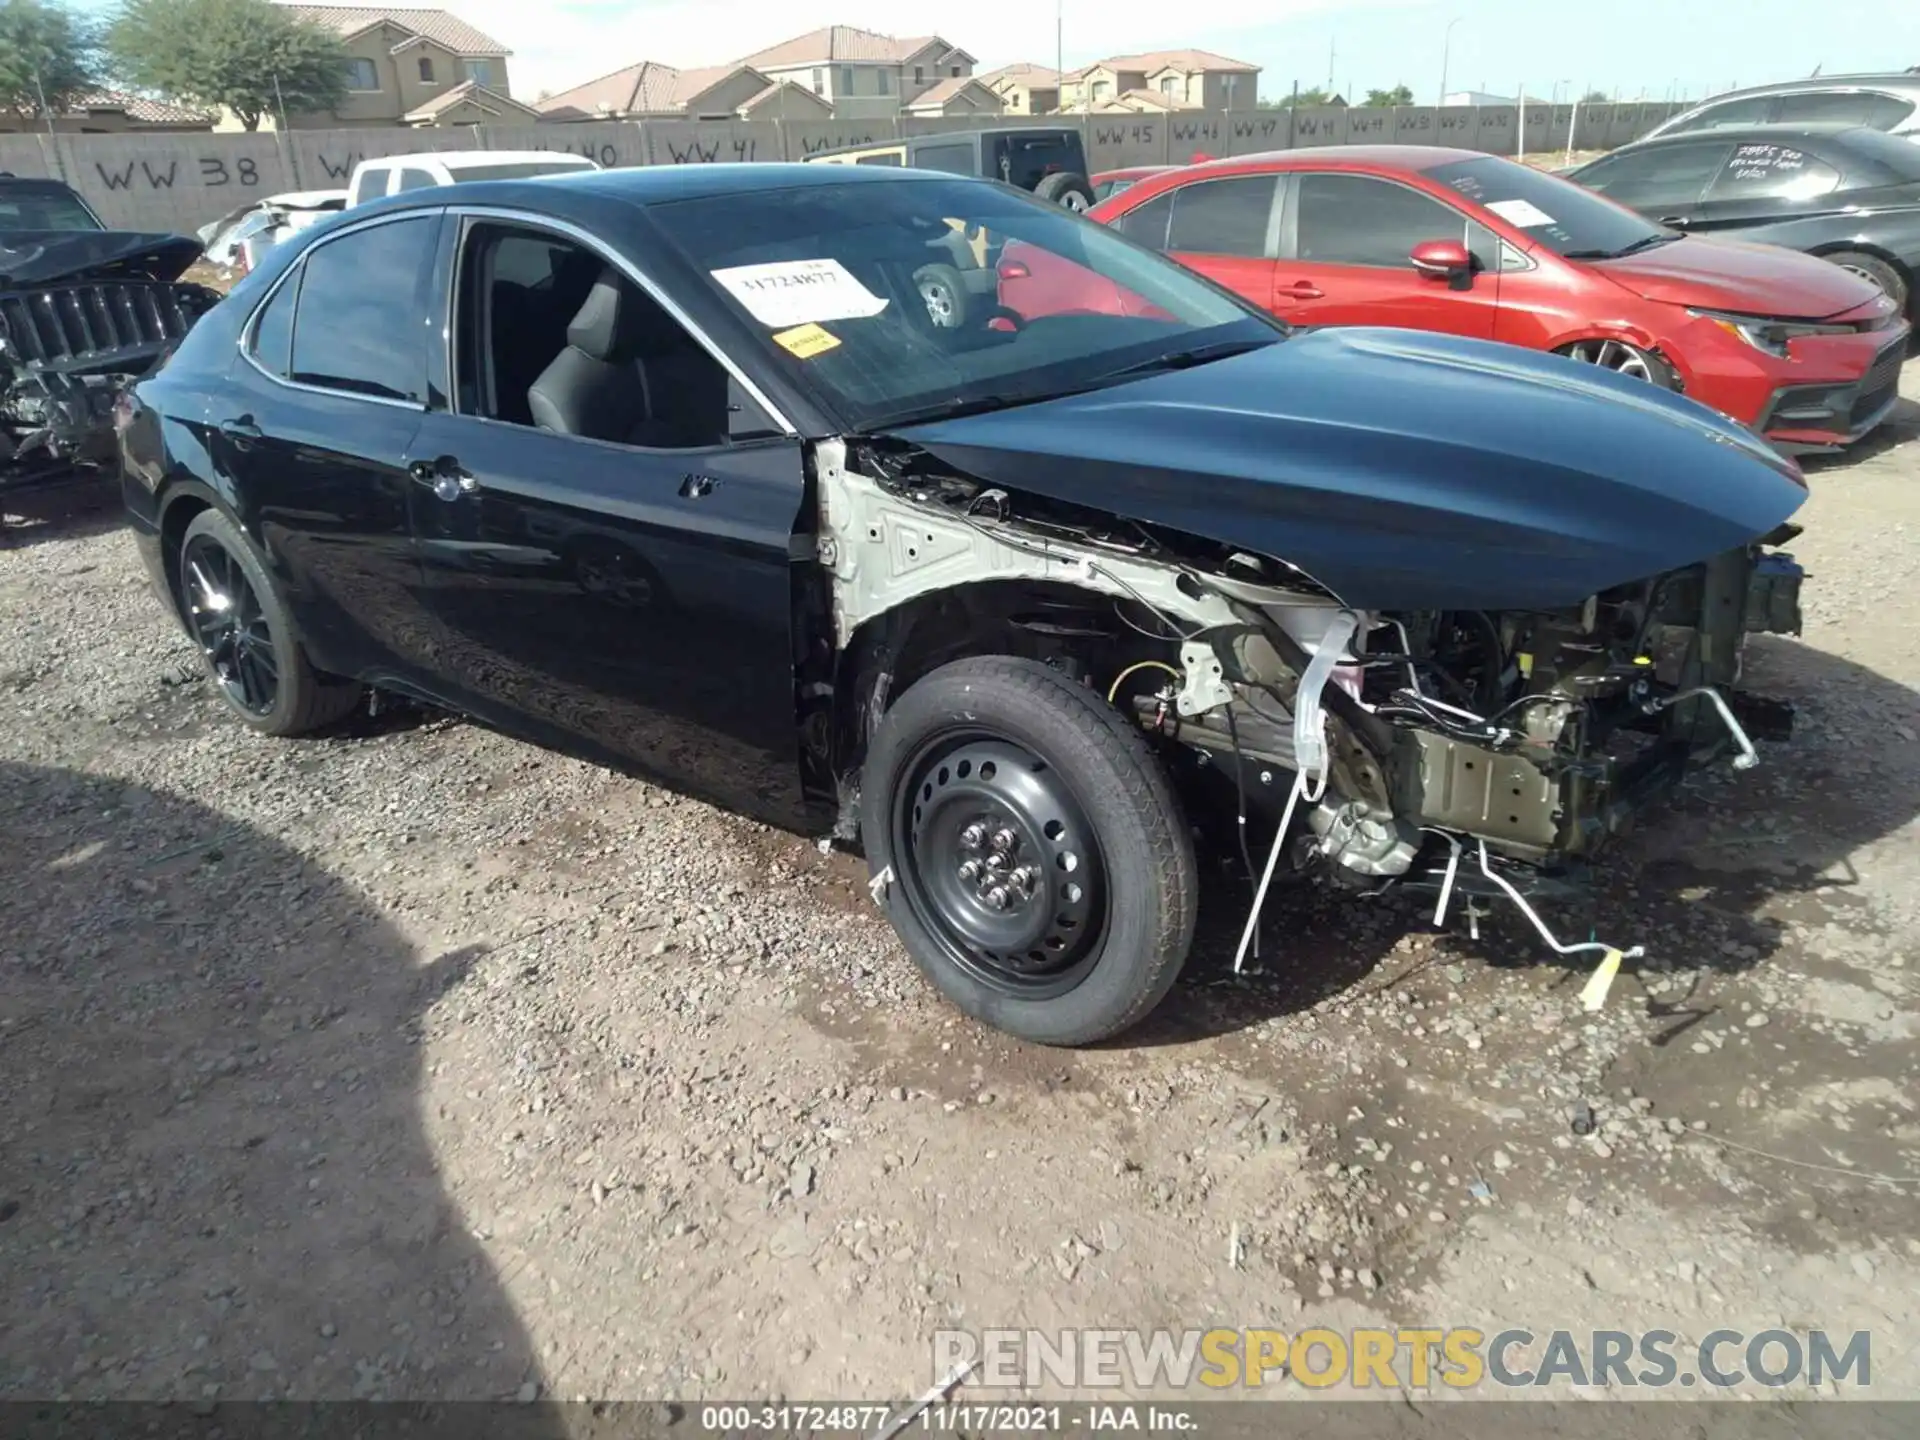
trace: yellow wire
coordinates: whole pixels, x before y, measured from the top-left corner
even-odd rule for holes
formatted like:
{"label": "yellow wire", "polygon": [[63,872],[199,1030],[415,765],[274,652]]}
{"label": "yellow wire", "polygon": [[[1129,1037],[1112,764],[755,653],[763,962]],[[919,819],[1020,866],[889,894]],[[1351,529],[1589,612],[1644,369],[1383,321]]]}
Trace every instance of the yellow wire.
{"label": "yellow wire", "polygon": [[1129,676],[1143,669],[1150,668],[1158,668],[1164,670],[1178,682],[1182,679],[1181,672],[1175,667],[1165,662],[1150,659],[1132,664],[1120,672],[1109,691],[1107,698],[1109,705],[1114,702],[1121,686]]}

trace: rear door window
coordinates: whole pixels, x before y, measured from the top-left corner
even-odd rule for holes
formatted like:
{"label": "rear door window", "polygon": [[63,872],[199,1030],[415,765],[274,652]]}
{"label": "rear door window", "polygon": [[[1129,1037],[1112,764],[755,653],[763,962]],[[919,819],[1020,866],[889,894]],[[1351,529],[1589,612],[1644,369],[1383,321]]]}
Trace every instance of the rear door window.
{"label": "rear door window", "polygon": [[1840,181],[1839,170],[1795,146],[1770,142],[1742,143],[1736,146],[1711,183],[1705,198],[1710,202],[1766,199],[1787,202],[1811,199],[1832,191]]}
{"label": "rear door window", "polygon": [[291,345],[291,379],[298,383],[356,394],[417,402],[423,399],[426,332],[422,323],[422,280],[431,258],[438,215],[422,215],[380,224],[319,243],[305,258]]}
{"label": "rear door window", "polygon": [[916,147],[911,153],[911,163],[914,168],[934,170],[961,175],[975,175],[974,146],[970,143],[946,143]]}
{"label": "rear door window", "polygon": [[1299,261],[1403,269],[1409,267],[1411,250],[1425,240],[1469,241],[1469,217],[1430,196],[1403,185],[1370,176],[1329,173],[1309,173],[1298,176],[1296,210],[1296,256]]}
{"label": "rear door window", "polygon": [[1166,248],[1172,252],[1202,255],[1261,257],[1273,254],[1271,238],[1279,176],[1270,174],[1207,180],[1186,185],[1173,192],[1173,208]]}
{"label": "rear door window", "polygon": [[350,204],[359,205],[386,194],[391,174],[390,166],[371,166],[362,170],[354,185]]}
{"label": "rear door window", "polygon": [[1781,97],[1777,117],[1781,123],[1825,123],[1857,125],[1889,132],[1910,117],[1915,107],[1912,102],[1879,92],[1847,91],[1794,94]]}
{"label": "rear door window", "polygon": [[291,344],[296,303],[303,270],[298,266],[275,291],[256,318],[249,353],[257,364],[274,376],[283,379],[289,376]]}
{"label": "rear door window", "polygon": [[392,194],[420,188],[432,187],[436,182],[434,176],[427,170],[417,167],[404,167],[399,170],[397,182],[393,187]]}
{"label": "rear door window", "polygon": [[1776,100],[1774,96],[1760,96],[1728,101],[1705,107],[1697,114],[1663,132],[1668,134],[1710,131],[1714,129],[1765,123],[1770,119]]}
{"label": "rear door window", "polygon": [[1728,142],[1704,141],[1692,143],[1650,145],[1643,149],[1621,151],[1580,172],[1579,183],[1633,209],[1647,211],[1657,208],[1687,206],[1697,202],[1708,184],[1732,153],[1733,146]]}

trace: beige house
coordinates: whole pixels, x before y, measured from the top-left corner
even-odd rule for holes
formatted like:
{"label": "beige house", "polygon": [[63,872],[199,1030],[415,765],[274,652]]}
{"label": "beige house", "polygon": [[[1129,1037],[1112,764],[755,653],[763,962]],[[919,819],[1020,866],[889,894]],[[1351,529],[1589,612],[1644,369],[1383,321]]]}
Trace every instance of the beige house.
{"label": "beige house", "polygon": [[935,86],[949,80],[972,77],[975,58],[938,36],[899,38],[846,26],[829,26],[746,56],[739,63],[777,80],[790,81],[825,101],[836,119],[895,118]]}
{"label": "beige house", "polygon": [[[1111,57],[1060,77],[1060,105],[1063,110],[1092,112],[1198,110],[1251,110],[1256,105],[1259,67],[1201,50],[1177,50]],[[1146,92],[1157,99],[1144,99],[1139,92]]]}
{"label": "beige house", "polygon": [[902,114],[924,118],[990,116],[1004,114],[1004,104],[1001,96],[972,77],[949,77],[936,83],[903,107]]}
{"label": "beige house", "polygon": [[974,77],[1001,97],[1003,114],[1036,115],[1051,113],[1059,108],[1060,73],[1052,68],[1021,62]]}
{"label": "beige house", "polygon": [[[290,127],[300,129],[470,123],[464,116],[494,119],[488,108],[506,106],[498,118],[524,119],[527,108],[510,100],[507,47],[444,10],[369,6],[324,6],[292,4],[283,7],[296,17],[338,33],[348,53],[346,97],[336,111],[289,116]],[[217,129],[240,130],[239,121],[227,113]],[[459,103],[448,104],[447,95],[470,85]],[[261,120],[261,129],[276,128],[278,116],[270,114]]]}
{"label": "beige house", "polygon": [[536,106],[542,120],[569,122],[617,119],[671,118],[719,121],[742,119],[819,119],[833,116],[830,102],[792,81],[779,81],[746,63],[683,70],[656,62],[642,61],[540,100]]}
{"label": "beige house", "polygon": [[[77,99],[53,119],[53,128],[57,133],[98,134],[210,131],[215,127],[216,116],[179,105],[118,92],[100,91]],[[43,117],[0,109],[0,133],[46,132],[47,124]]]}

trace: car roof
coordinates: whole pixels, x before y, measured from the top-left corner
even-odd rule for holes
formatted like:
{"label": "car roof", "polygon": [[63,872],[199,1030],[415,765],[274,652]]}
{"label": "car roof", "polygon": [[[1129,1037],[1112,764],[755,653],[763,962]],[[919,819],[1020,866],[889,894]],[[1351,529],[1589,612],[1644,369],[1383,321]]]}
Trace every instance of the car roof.
{"label": "car roof", "polygon": [[1920,74],[1867,72],[1858,74],[1821,76],[1771,82],[1722,92],[1704,99],[1685,113],[1732,99],[1779,94],[1829,91],[1844,92],[1862,89],[1896,90],[1920,96]]}
{"label": "car roof", "polygon": [[52,177],[15,175],[9,172],[0,172],[0,185],[14,188],[71,191],[72,187],[60,180]]}
{"label": "car roof", "polygon": [[[569,197],[589,204],[613,201],[638,206],[787,189],[809,189],[909,181],[998,186],[996,182],[942,172],[893,167],[820,166],[793,162],[756,162],[649,166],[573,171],[536,177],[471,181],[460,186],[475,199],[534,208],[564,206]],[[388,211],[406,208],[427,208],[449,204],[444,187],[403,192],[355,208],[356,215],[370,213],[376,205]]]}
{"label": "car roof", "polygon": [[1810,123],[1759,123],[1747,125],[1724,126],[1670,133],[1646,138],[1618,148],[1613,154],[1621,151],[1671,147],[1686,143],[1767,142],[1787,143],[1796,140],[1839,140],[1855,134],[1869,134],[1885,138],[1884,132],[1852,122],[1814,122]]}
{"label": "car roof", "polygon": [[1342,168],[1353,167],[1405,170],[1423,170],[1458,161],[1478,159],[1505,159],[1487,152],[1428,145],[1340,145],[1265,152],[1221,158],[1173,167],[1187,172]]}
{"label": "car roof", "polygon": [[563,151],[513,150],[429,150],[374,157],[362,162],[366,167],[396,166],[437,160],[451,170],[470,167],[555,161],[579,168],[595,164],[589,158]]}

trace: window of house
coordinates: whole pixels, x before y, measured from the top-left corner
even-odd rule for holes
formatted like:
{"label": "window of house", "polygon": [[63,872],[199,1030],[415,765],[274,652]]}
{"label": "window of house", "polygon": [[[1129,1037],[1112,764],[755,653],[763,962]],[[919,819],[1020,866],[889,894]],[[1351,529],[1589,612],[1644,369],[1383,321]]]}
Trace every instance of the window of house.
{"label": "window of house", "polygon": [[298,383],[370,396],[419,401],[424,391],[424,330],[420,324],[422,275],[431,262],[436,220],[425,215],[376,225],[318,244],[304,258],[290,350],[289,378]]}
{"label": "window of house", "polygon": [[1406,269],[1412,247],[1426,240],[1449,239],[1469,243],[1467,216],[1409,187],[1367,176],[1343,174],[1306,174],[1298,177],[1296,258],[1303,261]]}
{"label": "window of house", "polygon": [[[733,380],[729,372],[647,293],[596,253],[566,238],[527,227],[484,224],[468,232],[459,267],[454,353],[457,410],[461,414],[585,439],[652,449],[705,448],[780,433],[776,424]],[[575,319],[596,309],[602,312],[600,329],[607,343],[582,342]]]}
{"label": "window of house", "polygon": [[877,86],[877,94],[886,95],[890,93],[890,73],[883,69],[876,72]]}
{"label": "window of house", "polygon": [[843,67],[841,78],[841,93],[845,95],[853,95],[855,91],[855,70],[851,67]]}
{"label": "window of house", "polygon": [[1110,92],[1110,86],[1107,81],[1097,80],[1092,83],[1091,91],[1092,97],[1096,102],[1107,98]]}
{"label": "window of house", "polygon": [[950,76],[956,78],[962,76],[962,66],[954,65],[950,70]]}
{"label": "window of house", "polygon": [[483,59],[468,59],[463,62],[466,79],[483,86],[490,86],[494,83],[491,60]]}
{"label": "window of house", "polygon": [[925,67],[917,64],[914,68],[914,83],[917,85],[925,85]]}
{"label": "window of house", "polygon": [[1168,76],[1161,79],[1159,87],[1161,94],[1171,97],[1175,94],[1176,77]]}
{"label": "window of house", "polygon": [[435,79],[433,62],[430,56],[420,56],[417,62],[418,76],[422,83],[433,83]]}
{"label": "window of house", "polygon": [[824,94],[825,80],[825,72],[823,68],[814,68],[811,73],[812,88],[815,94]]}
{"label": "window of house", "polygon": [[346,88],[351,91],[369,92],[378,90],[379,86],[374,63],[370,58],[352,57],[345,61]]}
{"label": "window of house", "polygon": [[1271,174],[1204,181],[1180,187],[1173,195],[1173,209],[1167,247],[1172,252],[1211,255],[1257,257],[1270,254],[1268,237],[1279,178]]}

